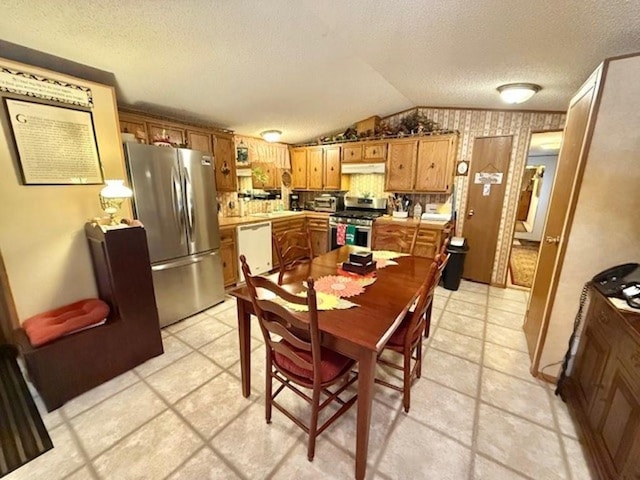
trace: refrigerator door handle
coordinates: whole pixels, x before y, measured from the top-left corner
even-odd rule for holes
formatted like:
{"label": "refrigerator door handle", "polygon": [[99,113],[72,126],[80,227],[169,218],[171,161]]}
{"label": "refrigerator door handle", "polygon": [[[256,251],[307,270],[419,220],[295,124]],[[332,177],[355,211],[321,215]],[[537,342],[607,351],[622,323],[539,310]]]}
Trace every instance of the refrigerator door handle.
{"label": "refrigerator door handle", "polygon": [[194,221],[194,209],[193,194],[190,176],[187,168],[183,168],[184,187],[186,204],[186,215],[188,223],[189,239],[193,243]]}
{"label": "refrigerator door handle", "polygon": [[216,256],[220,254],[217,250],[198,255],[192,255],[187,257],[183,257],[172,261],[166,262],[160,264],[152,265],[151,270],[154,271],[160,271],[169,269],[188,265],[200,262],[211,256]]}
{"label": "refrigerator door handle", "polygon": [[184,222],[182,213],[183,209],[183,205],[182,186],[181,188],[179,177],[175,168],[173,168],[171,172],[172,192],[173,213],[174,221],[184,230]]}

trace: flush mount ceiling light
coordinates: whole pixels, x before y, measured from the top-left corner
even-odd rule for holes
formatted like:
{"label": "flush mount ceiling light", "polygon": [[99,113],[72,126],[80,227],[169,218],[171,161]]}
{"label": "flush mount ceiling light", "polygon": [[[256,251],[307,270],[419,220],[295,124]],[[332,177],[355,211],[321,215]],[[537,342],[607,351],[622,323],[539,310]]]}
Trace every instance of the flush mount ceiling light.
{"label": "flush mount ceiling light", "polygon": [[280,139],[282,132],[278,130],[268,130],[261,132],[261,136],[265,141],[270,142],[276,142]]}
{"label": "flush mount ceiling light", "polygon": [[530,83],[514,83],[512,84],[507,84],[499,86],[497,89],[503,101],[510,104],[517,104],[522,103],[528,100],[536,93],[541,90],[541,86]]}

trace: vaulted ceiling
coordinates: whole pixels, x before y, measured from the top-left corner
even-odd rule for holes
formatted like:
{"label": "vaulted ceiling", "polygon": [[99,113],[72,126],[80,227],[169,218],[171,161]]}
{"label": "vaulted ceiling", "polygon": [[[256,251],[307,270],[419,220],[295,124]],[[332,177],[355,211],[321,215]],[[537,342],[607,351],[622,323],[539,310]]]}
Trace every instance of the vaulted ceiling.
{"label": "vaulted ceiling", "polygon": [[265,129],[276,128],[284,131],[282,142],[295,143],[340,130],[370,115],[386,115],[419,105],[509,109],[499,98],[495,87],[510,82],[535,82],[544,88],[520,109],[565,111],[572,94],[604,58],[640,51],[640,0],[474,0],[319,0],[184,0],[92,1],[4,0],[0,17],[0,39],[114,73],[120,103],[158,112],[176,112],[244,134],[256,136]]}

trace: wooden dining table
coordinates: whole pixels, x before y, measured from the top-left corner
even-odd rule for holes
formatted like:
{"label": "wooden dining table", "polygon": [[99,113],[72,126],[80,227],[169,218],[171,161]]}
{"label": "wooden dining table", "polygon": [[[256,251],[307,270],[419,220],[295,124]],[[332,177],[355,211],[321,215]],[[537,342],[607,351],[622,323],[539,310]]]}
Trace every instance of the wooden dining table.
{"label": "wooden dining table", "polygon": [[[390,265],[377,271],[377,280],[365,288],[365,292],[347,299],[358,305],[349,309],[318,311],[318,319],[323,345],[357,361],[359,376],[358,385],[355,478],[365,479],[372,404],[377,357],[418,296],[419,290],[425,279],[432,259],[412,256],[394,258],[398,265]],[[317,279],[324,276],[337,274],[339,264],[348,259],[351,252],[367,250],[361,247],[344,246],[317,257],[286,274],[283,280],[283,287],[290,291],[297,292],[304,290],[303,281],[310,277]],[[242,393],[244,397],[249,397],[251,388],[250,342],[251,316],[253,309],[246,284],[228,293],[237,298],[237,312],[240,346]],[[277,282],[277,274],[272,274],[270,279]]]}

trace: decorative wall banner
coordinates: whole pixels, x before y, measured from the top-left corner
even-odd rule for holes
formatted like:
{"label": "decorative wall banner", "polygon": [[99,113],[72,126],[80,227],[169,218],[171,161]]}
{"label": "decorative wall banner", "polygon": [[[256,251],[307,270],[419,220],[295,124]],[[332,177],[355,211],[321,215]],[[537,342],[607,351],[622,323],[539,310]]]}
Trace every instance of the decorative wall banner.
{"label": "decorative wall banner", "polygon": [[76,85],[51,79],[41,76],[10,69],[0,66],[0,91],[23,95],[81,106],[86,107],[92,107],[93,103],[91,90],[89,88]]}
{"label": "decorative wall banner", "polygon": [[474,180],[474,184],[485,184],[483,185],[490,184],[488,185],[495,184],[501,184],[503,180],[503,173],[489,172],[479,172],[475,174]]}
{"label": "decorative wall banner", "polygon": [[100,184],[104,183],[96,142],[91,112],[6,98],[4,100],[8,112],[14,140],[19,159],[22,177],[24,184],[47,185],[72,184]]}

